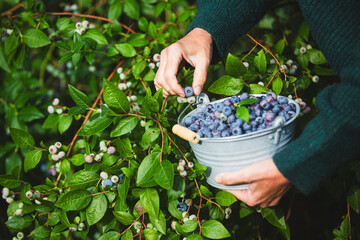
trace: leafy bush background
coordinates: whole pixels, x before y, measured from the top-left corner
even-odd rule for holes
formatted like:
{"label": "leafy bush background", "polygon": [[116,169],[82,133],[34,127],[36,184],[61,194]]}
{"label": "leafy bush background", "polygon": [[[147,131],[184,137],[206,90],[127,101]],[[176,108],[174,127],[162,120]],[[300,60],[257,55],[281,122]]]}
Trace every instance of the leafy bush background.
{"label": "leafy bush background", "polygon": [[[84,169],[84,165],[75,163],[76,154],[89,153],[90,149],[98,149],[99,140],[108,140],[117,147],[116,158],[110,156],[100,164],[85,165],[85,171],[97,173],[106,169],[115,173],[126,172],[129,189],[124,204],[129,208],[130,219],[139,217],[133,210],[144,190],[160,197],[160,210],[166,216],[167,239],[180,239],[169,226],[177,217],[179,224],[182,218],[178,212],[169,210],[168,202],[182,201],[180,184],[184,183],[185,199],[192,199],[191,213],[197,214],[199,205],[204,206],[199,213],[199,221],[215,219],[222,223],[231,234],[231,239],[275,239],[285,238],[300,239],[336,239],[359,238],[360,182],[360,169],[357,161],[341,169],[314,193],[307,197],[292,189],[277,208],[261,209],[249,208],[238,202],[234,203],[230,195],[226,197],[227,204],[223,204],[216,197],[220,190],[209,187],[202,176],[203,167],[196,163],[195,171],[189,170],[186,181],[176,175],[174,184],[158,181],[148,186],[139,184],[138,168],[151,151],[153,156],[162,153],[162,163],[175,167],[173,174],[178,175],[176,168],[181,152],[190,154],[189,159],[195,161],[187,142],[171,135],[170,128],[185,105],[176,103],[175,97],[169,98],[163,109],[161,92],[155,94],[152,81],[155,72],[148,67],[153,55],[181,37],[196,12],[195,1],[92,1],[86,0],[77,2],[78,8],[77,13],[91,15],[86,18],[72,14],[62,15],[70,2],[46,1],[6,1],[0,2],[1,20],[1,47],[0,51],[1,83],[0,97],[1,131],[2,140],[0,145],[1,171],[0,185],[13,187],[14,193],[30,189],[39,189],[43,194],[52,193],[54,201],[44,202],[40,208],[17,193],[15,199],[26,203],[31,211],[21,219],[34,219],[29,226],[22,230],[27,235],[35,229],[44,230],[48,212],[57,212],[62,215],[62,220],[49,228],[54,239],[69,237],[92,239],[107,233],[119,235],[134,221],[125,221],[112,211],[126,212],[120,202],[125,200],[123,184],[110,195],[107,189],[96,187],[97,181],[72,191],[81,194],[93,194],[92,198],[106,203],[107,209],[101,219],[87,219],[85,232],[69,234],[66,218],[72,223],[75,216],[87,217],[86,210],[62,205],[56,195],[65,195],[54,188],[67,188],[76,173]],[[242,60],[250,63],[250,67],[241,72],[242,80],[227,69],[225,64],[221,63],[210,67],[208,80],[204,88],[211,97],[218,98],[233,94],[217,87],[216,80],[226,74],[244,85],[231,91],[253,91],[250,84],[259,91],[264,90],[257,84],[260,80],[271,89],[285,95],[297,93],[313,110],[298,120],[298,134],[316,112],[312,103],[317,93],[327,85],[335,83],[338,79],[329,68],[314,44],[295,1],[284,1],[274,7],[249,34],[257,43],[245,36],[233,46],[232,54]],[[104,95],[95,106],[96,110],[101,106],[105,123],[97,132],[85,127],[76,139],[68,157],[62,161],[60,178],[47,175],[51,162],[48,158],[47,147],[61,140],[66,151],[104,85]],[[287,81],[276,64],[270,64],[271,55],[259,45],[251,51],[258,42],[268,46],[282,65],[290,58],[299,67],[294,74],[287,73]],[[9,228],[8,216],[14,215],[14,210],[3,211],[9,206],[5,201],[1,201],[1,239],[8,239],[15,235]],[[132,87],[123,92],[114,87],[121,81],[115,71],[120,64],[127,73],[125,81],[132,82]],[[83,35],[74,34],[75,22],[86,19],[96,25],[96,29],[90,29]],[[47,109],[54,97],[58,97],[66,115],[48,114]],[[192,69],[181,69],[179,76],[183,86],[191,85]],[[128,113],[130,106],[125,96],[136,95],[141,111]],[[197,222],[192,222],[176,230],[185,236],[187,231],[199,233]],[[39,163],[31,161],[24,165],[25,156],[29,155],[29,149],[42,155]],[[231,217],[227,221],[217,205],[231,205],[232,211]],[[131,122],[125,129],[115,132],[115,128],[125,117]],[[16,136],[34,140],[35,150],[20,140],[16,141]],[[145,223],[150,222],[149,214],[153,218],[159,218],[158,213],[150,214],[152,208],[147,208],[148,213],[144,214]],[[299,48],[310,43],[313,49],[304,54],[299,53]],[[156,239],[159,232],[143,231],[147,233],[146,239]],[[320,81],[317,85],[310,81],[312,75],[320,75]],[[137,117],[147,120],[147,127],[141,127]],[[259,68],[256,61],[265,61],[266,70]],[[12,35],[5,34],[6,29],[13,29]],[[129,230],[122,239],[129,237]],[[145,177],[148,181],[154,173]],[[35,33],[37,40],[31,41]],[[132,228],[132,234],[136,236],[136,231]],[[120,103],[114,99],[123,99]],[[61,234],[53,229],[57,227]]]}

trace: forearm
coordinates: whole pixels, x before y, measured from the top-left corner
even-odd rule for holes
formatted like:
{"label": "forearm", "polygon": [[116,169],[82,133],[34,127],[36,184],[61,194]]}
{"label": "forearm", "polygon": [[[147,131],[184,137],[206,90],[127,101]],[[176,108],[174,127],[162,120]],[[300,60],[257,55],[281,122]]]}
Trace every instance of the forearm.
{"label": "forearm", "polygon": [[247,32],[258,22],[277,0],[254,0],[250,1],[246,0],[215,0],[213,1],[199,0],[197,6],[198,12],[195,18],[186,31],[189,32],[195,28],[201,28],[210,33],[214,41],[214,49],[213,60],[217,61],[224,58],[230,50],[231,46],[236,39]]}

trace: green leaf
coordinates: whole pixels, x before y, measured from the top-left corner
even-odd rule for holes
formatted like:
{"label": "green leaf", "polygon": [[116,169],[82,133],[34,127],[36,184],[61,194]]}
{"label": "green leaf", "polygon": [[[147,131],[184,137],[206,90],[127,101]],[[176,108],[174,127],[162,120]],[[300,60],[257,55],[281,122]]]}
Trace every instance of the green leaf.
{"label": "green leaf", "polygon": [[24,131],[20,129],[14,128],[10,128],[10,133],[12,138],[16,145],[23,149],[30,149],[34,147],[35,143],[34,139],[29,133]]}
{"label": "green leaf", "polygon": [[187,235],[186,240],[203,240],[203,236],[202,238],[201,236],[197,234],[193,234],[188,236]]}
{"label": "green leaf", "polygon": [[354,211],[359,214],[360,212],[360,188],[358,187],[352,187],[348,195],[348,200],[349,204]]}
{"label": "green leaf", "polygon": [[281,78],[279,77],[278,77],[274,79],[272,83],[272,88],[274,92],[278,95],[281,93],[283,86],[283,82]]}
{"label": "green leaf", "polygon": [[254,209],[246,205],[245,203],[241,202],[240,205],[240,210],[239,212],[240,218],[243,218],[249,215],[254,212]]}
{"label": "green leaf", "polygon": [[130,104],[128,100],[126,95],[118,88],[113,84],[105,79],[103,81],[103,88],[104,92],[103,95],[105,103],[107,104],[110,109],[117,113],[128,113],[130,109]]}
{"label": "green leaf", "polygon": [[208,89],[208,91],[213,93],[220,94],[228,96],[230,96],[234,95],[238,93],[243,89],[244,83],[238,78],[234,78],[230,76],[226,75],[224,76],[223,76],[214,82]]}
{"label": "green leaf", "polygon": [[145,81],[154,81],[155,75],[156,75],[154,71],[151,69],[145,74],[145,75],[143,79]]}
{"label": "green leaf", "polygon": [[36,228],[30,233],[30,236],[32,236],[36,238],[48,238],[46,237],[50,236],[51,230],[49,227],[41,226],[40,226]]}
{"label": "green leaf", "polygon": [[101,45],[107,45],[108,43],[108,42],[104,35],[98,30],[93,28],[94,29],[88,29],[85,34],[82,35],[82,37],[87,38],[89,38],[93,40],[97,43]]}
{"label": "green leaf", "polygon": [[146,32],[148,29],[148,21],[145,17],[141,17],[139,21],[138,22],[139,29],[144,32]]}
{"label": "green leaf", "polygon": [[10,72],[10,69],[6,60],[3,53],[2,45],[0,45],[0,66],[4,71],[9,72]]}
{"label": "green leaf", "polygon": [[45,46],[51,43],[51,42],[47,36],[40,30],[36,29],[29,29],[25,31],[22,38],[23,41],[28,47],[33,48],[37,48]]}
{"label": "green leaf", "polygon": [[251,84],[249,85],[250,89],[250,94],[260,94],[265,93],[271,91],[266,87],[261,85],[255,84]]}
{"label": "green leaf", "polygon": [[130,213],[122,211],[113,211],[113,213],[116,219],[121,223],[125,225],[129,225],[133,223],[135,219]]}
{"label": "green leaf", "polygon": [[34,150],[32,150],[26,153],[24,163],[24,171],[27,172],[32,169],[35,168],[40,161],[42,156],[42,150],[36,149]]}
{"label": "green leaf", "polygon": [[160,201],[158,193],[156,190],[157,189],[149,188],[144,188],[140,195],[140,201],[145,210],[149,213],[148,214],[156,218],[158,218],[159,214],[159,207]]}
{"label": "green leaf", "polygon": [[108,18],[112,20],[117,20],[120,16],[122,11],[123,5],[120,1],[113,1],[110,6],[108,12]]}
{"label": "green leaf", "polygon": [[71,57],[72,59],[72,57],[74,53],[72,52],[68,52],[70,53],[67,53],[64,55],[59,59],[59,63],[62,63],[68,61]]}
{"label": "green leaf", "polygon": [[137,117],[133,116],[129,116],[124,118],[123,118],[118,122],[116,127],[111,131],[110,136],[111,137],[117,137],[123,135],[124,135],[130,132],[135,128],[139,121]]}
{"label": "green leaf", "polygon": [[157,38],[157,33],[155,24],[152,22],[150,22],[148,26],[148,32],[151,37],[155,39]]}
{"label": "green leaf", "polygon": [[166,220],[164,215],[162,211],[159,212],[159,217],[157,218],[151,215],[149,215],[149,218],[154,227],[160,232],[165,235],[166,233]]}
{"label": "green leaf", "polygon": [[6,56],[7,55],[8,55],[12,52],[18,47],[19,43],[19,36],[16,35],[14,31],[10,36],[5,39],[4,48]]}
{"label": "green leaf", "polygon": [[204,185],[200,185],[200,191],[203,196],[207,198],[209,198],[213,197],[213,193],[205,186]]}
{"label": "green leaf", "polygon": [[259,54],[254,58],[254,64],[256,68],[261,72],[259,73],[265,74],[266,72],[267,66],[267,62],[266,57],[263,50],[261,50],[257,53]]}
{"label": "green leaf", "polygon": [[168,204],[168,210],[172,216],[180,220],[183,218],[182,215],[183,212],[181,212],[178,210],[177,210],[176,206],[178,202],[178,200],[174,199],[176,200],[169,201]]}
{"label": "green leaf", "polygon": [[195,231],[198,225],[198,222],[195,220],[190,220],[186,221],[183,225],[177,224],[176,225],[176,230],[180,232],[183,232],[184,234],[193,232],[194,231]]}
{"label": "green leaf", "polygon": [[309,58],[307,54],[301,54],[297,56],[297,59],[302,68],[305,69],[307,68],[309,62]]}
{"label": "green leaf", "polygon": [[146,66],[146,62],[145,61],[141,61],[137,63],[138,64],[133,65],[133,69],[132,72],[135,78],[135,79],[139,79],[140,74],[142,73]]}
{"label": "green leaf", "polygon": [[73,116],[71,115],[62,115],[59,120],[59,124],[58,127],[60,134],[63,134],[71,125],[73,118]]}
{"label": "green leaf", "polygon": [[92,200],[92,201],[88,208],[87,206],[86,213],[86,218],[89,225],[89,226],[93,225],[102,219],[106,212],[108,207],[107,204],[107,202],[105,194],[98,194],[100,195],[95,195]]}
{"label": "green leaf", "polygon": [[[127,40],[127,43],[135,47],[141,47],[145,46],[149,44],[149,41],[145,38],[146,36],[145,34],[139,33],[134,33],[136,34],[132,34]],[[140,62],[145,64],[145,61],[142,61]]]}
{"label": "green leaf", "polygon": [[239,103],[237,104],[241,106],[243,105],[247,105],[252,104],[258,101],[259,100],[252,98],[248,98],[250,99],[245,99],[243,100]]}
{"label": "green leaf", "polygon": [[61,31],[62,31],[69,27],[71,23],[70,18],[64,17],[65,18],[60,18],[56,23],[56,27]]}
{"label": "green leaf", "polygon": [[0,185],[6,187],[11,188],[15,188],[19,186],[23,181],[20,180],[16,178],[12,175],[0,175]]}
{"label": "green leaf", "polygon": [[[77,155],[73,155],[70,160],[73,165],[78,166],[79,166],[85,163],[85,159],[84,154],[75,154]],[[74,179],[75,174],[72,176]]]}
{"label": "green leaf", "polygon": [[227,74],[232,77],[237,78],[238,78],[243,75],[247,72],[247,69],[241,61],[236,57],[229,53],[227,57],[225,68]]}
{"label": "green leaf", "polygon": [[102,235],[98,240],[119,240],[121,236],[122,235],[118,232],[114,231],[109,231],[111,232],[108,232]]}
{"label": "green leaf", "polygon": [[131,18],[136,20],[139,19],[140,13],[140,7],[136,0],[128,0],[126,1],[124,1],[124,13]]}
{"label": "green leaf", "polygon": [[93,135],[104,130],[105,129],[112,123],[112,119],[107,117],[106,115],[96,114],[91,117],[90,118],[82,128],[80,132],[79,133],[80,136],[88,136]]}
{"label": "green leaf", "polygon": [[132,240],[133,239],[133,235],[131,230],[126,230],[128,231],[124,231],[126,232],[122,235],[121,240]]}
{"label": "green leaf", "polygon": [[143,135],[141,140],[140,143],[140,147],[141,145],[144,149],[145,148],[149,147],[152,142],[153,142],[159,137],[160,133],[160,129],[158,128],[148,128]]}
{"label": "green leaf", "polygon": [[238,107],[236,110],[236,113],[238,117],[242,119],[246,122],[249,122],[249,112],[247,108],[243,106],[240,106],[242,107]]}
{"label": "green leaf", "polygon": [[40,119],[44,117],[44,114],[38,110],[39,109],[33,106],[28,106],[30,107],[25,107],[20,110],[18,116],[20,121],[29,122],[33,121],[34,120]]}
{"label": "green leaf", "polygon": [[158,158],[160,158],[160,152],[152,152],[144,158],[139,167],[137,174],[137,185],[141,185],[147,182],[155,173],[159,165],[159,161]]}
{"label": "green leaf", "polygon": [[285,47],[285,39],[283,39],[279,40],[275,45],[274,48],[277,53],[281,55],[282,54]]}
{"label": "green leaf", "polygon": [[263,217],[267,219],[269,223],[270,223],[276,227],[283,229],[286,229],[287,226],[286,225],[284,214],[282,212],[279,208],[261,208],[261,213]]}
{"label": "green leaf", "polygon": [[226,191],[220,191],[216,193],[215,199],[218,204],[222,206],[229,206],[237,201],[237,200],[234,196],[234,195]]}
{"label": "green leaf", "polygon": [[351,233],[351,227],[350,223],[349,216],[346,216],[342,222],[340,226],[341,235],[347,240]]}
{"label": "green leaf", "polygon": [[68,86],[70,94],[75,103],[79,106],[85,108],[89,108],[91,104],[89,99],[88,96],[77,89],[69,84]]}
{"label": "green leaf", "polygon": [[66,211],[72,211],[81,210],[85,208],[90,204],[92,197],[91,193],[89,191],[82,189],[76,189],[71,191],[70,191],[61,196],[55,204],[55,206],[61,208]]}
{"label": "green leaf", "polygon": [[153,229],[147,228],[143,230],[144,236],[145,236],[145,240],[158,240],[159,238],[160,233]]}
{"label": "green leaf", "polygon": [[27,215],[22,217],[14,216],[5,223],[8,228],[13,231],[15,231],[17,232],[30,226],[33,220],[31,216]]}
{"label": "green leaf", "polygon": [[127,43],[123,43],[121,44],[115,44],[115,48],[120,52],[122,56],[127,57],[132,57],[136,55],[136,51],[133,46]]}
{"label": "green leaf", "polygon": [[97,182],[100,180],[100,176],[96,172],[84,171],[79,171],[72,175],[72,178],[70,182],[69,183],[69,187],[71,187],[73,189],[85,189],[96,186]]}
{"label": "green leaf", "polygon": [[320,50],[316,49],[308,49],[306,53],[309,57],[309,61],[314,64],[325,64],[327,62],[324,55],[323,54]]}
{"label": "green leaf", "polygon": [[159,166],[156,170],[156,171],[154,175],[156,183],[167,190],[172,189],[174,180],[174,171],[173,166],[171,162],[167,160],[163,160],[162,161],[160,164],[159,162]]}
{"label": "green leaf", "polygon": [[216,220],[211,220],[204,222],[202,225],[201,231],[203,235],[204,236],[211,239],[221,239],[226,238],[231,236],[229,232],[227,230],[221,223]]}

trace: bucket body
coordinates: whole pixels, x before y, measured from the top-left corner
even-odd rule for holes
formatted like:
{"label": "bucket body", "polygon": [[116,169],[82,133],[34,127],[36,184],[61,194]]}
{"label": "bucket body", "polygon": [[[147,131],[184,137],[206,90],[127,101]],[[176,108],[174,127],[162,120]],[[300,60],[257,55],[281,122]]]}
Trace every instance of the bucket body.
{"label": "bucket body", "polygon": [[[280,151],[292,140],[294,135],[295,121],[296,117],[293,117],[286,122],[283,117],[277,117],[274,121],[272,127],[243,135],[223,138],[200,138],[197,144],[189,142],[192,149],[199,163],[208,166],[205,175],[209,184],[219,189],[230,190],[247,189],[249,184],[233,185],[225,185],[217,184],[214,179],[217,174],[224,172],[230,172],[239,170],[259,161],[265,160],[272,157],[276,153]],[[211,104],[225,100],[225,99],[218,100],[210,103],[206,95],[204,96],[203,103],[198,105],[197,109],[190,112],[186,116],[194,116],[208,104]],[[289,98],[289,102],[296,104],[296,115],[300,114],[300,106],[294,101]],[[185,126],[182,120],[179,124]],[[261,94],[254,94],[254,96],[261,96]]]}

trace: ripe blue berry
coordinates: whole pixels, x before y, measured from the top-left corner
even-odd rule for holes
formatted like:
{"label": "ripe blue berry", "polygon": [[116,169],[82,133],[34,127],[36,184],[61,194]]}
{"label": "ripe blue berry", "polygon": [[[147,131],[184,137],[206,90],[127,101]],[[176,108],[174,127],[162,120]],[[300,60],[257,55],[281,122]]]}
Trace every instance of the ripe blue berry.
{"label": "ripe blue berry", "polygon": [[194,91],[192,87],[190,86],[188,86],[184,88],[184,92],[186,97],[190,97],[194,95]]}
{"label": "ripe blue berry", "polygon": [[191,116],[189,116],[185,118],[184,123],[189,126],[194,123],[195,119],[195,117]]}
{"label": "ripe blue berry", "polygon": [[225,104],[223,103],[215,103],[214,106],[215,107],[217,111],[221,112],[225,106]]}
{"label": "ripe blue berry", "polygon": [[240,127],[236,127],[232,129],[232,135],[237,136],[237,135],[241,135],[242,133],[242,129]]}
{"label": "ripe blue berry", "polygon": [[113,186],[113,181],[112,183],[111,179],[105,179],[105,181],[104,179],[102,183],[103,187],[110,186],[110,187]]}
{"label": "ripe blue berry", "polygon": [[178,211],[185,212],[187,209],[187,205],[185,203],[181,202],[180,202],[178,203],[177,203],[176,207]]}
{"label": "ripe blue berry", "polygon": [[242,93],[240,96],[240,100],[248,99],[249,98],[249,94],[245,92],[246,93]]}
{"label": "ripe blue berry", "polygon": [[221,136],[223,137],[227,137],[231,136],[231,132],[228,130],[224,130],[226,131],[221,132]]}
{"label": "ripe blue berry", "polygon": [[234,105],[234,103],[239,103],[240,101],[239,97],[235,96],[233,96],[231,97],[231,101]]}
{"label": "ripe blue berry", "polygon": [[194,131],[198,131],[199,129],[199,125],[194,123],[190,125],[189,128],[190,130]]}
{"label": "ripe blue berry", "polygon": [[229,106],[225,106],[222,111],[224,114],[224,115],[228,117],[229,116],[232,114],[232,110]]}

